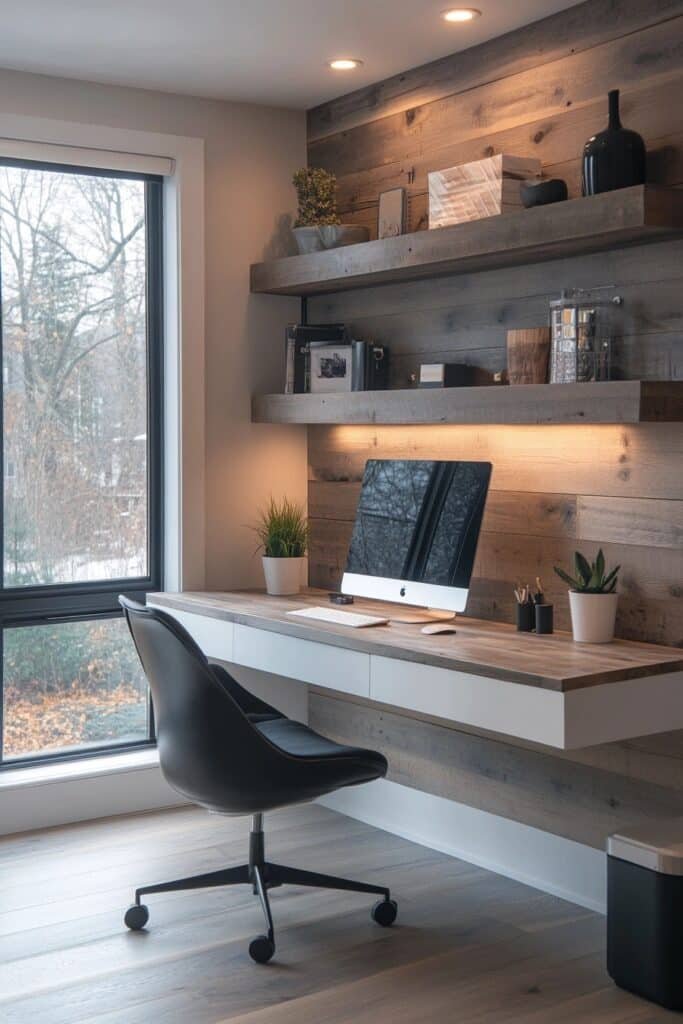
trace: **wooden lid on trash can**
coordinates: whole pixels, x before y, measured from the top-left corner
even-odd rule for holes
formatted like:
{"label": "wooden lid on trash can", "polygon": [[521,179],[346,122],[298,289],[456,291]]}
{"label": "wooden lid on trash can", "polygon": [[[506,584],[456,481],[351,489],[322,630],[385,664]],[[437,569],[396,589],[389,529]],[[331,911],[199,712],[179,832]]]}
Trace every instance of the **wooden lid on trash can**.
{"label": "wooden lid on trash can", "polygon": [[683,875],[683,816],[672,819],[663,819],[659,821],[650,821],[626,828],[608,838],[607,851],[609,855],[663,874],[672,875]]}

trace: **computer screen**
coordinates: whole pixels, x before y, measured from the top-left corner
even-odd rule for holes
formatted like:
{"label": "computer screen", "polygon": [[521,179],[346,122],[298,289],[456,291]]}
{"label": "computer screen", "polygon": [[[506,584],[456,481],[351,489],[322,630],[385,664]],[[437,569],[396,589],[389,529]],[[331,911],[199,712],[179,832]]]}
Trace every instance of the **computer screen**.
{"label": "computer screen", "polygon": [[491,472],[491,463],[459,461],[394,460],[369,460],[366,464],[342,588],[345,593],[457,611],[464,611]]}

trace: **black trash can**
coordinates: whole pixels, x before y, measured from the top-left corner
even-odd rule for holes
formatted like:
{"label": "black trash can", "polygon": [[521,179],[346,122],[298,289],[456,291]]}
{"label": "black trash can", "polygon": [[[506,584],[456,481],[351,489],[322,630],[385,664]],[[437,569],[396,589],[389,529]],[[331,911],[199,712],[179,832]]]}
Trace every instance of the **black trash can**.
{"label": "black trash can", "polygon": [[634,827],[611,836],[608,841],[607,960],[608,972],[617,985],[672,1010],[683,1010],[683,817]]}

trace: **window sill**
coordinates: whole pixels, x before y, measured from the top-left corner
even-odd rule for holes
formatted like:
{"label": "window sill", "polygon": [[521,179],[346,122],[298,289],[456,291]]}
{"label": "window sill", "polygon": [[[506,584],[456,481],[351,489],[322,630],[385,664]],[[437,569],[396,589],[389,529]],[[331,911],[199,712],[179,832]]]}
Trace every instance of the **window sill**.
{"label": "window sill", "polygon": [[0,792],[13,789],[92,778],[97,778],[109,775],[149,769],[159,766],[158,750],[154,748],[134,751],[114,753],[107,755],[37,766],[13,769],[9,768],[0,773]]}

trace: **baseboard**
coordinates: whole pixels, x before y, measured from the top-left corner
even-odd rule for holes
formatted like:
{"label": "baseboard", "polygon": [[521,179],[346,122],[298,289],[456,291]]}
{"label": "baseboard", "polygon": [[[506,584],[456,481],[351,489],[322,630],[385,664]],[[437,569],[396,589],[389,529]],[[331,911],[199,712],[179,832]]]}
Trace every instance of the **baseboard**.
{"label": "baseboard", "polygon": [[159,766],[157,750],[126,753],[35,768],[18,769],[4,772],[0,777],[0,834],[7,834],[104,817],[174,806],[184,802],[164,780]]}
{"label": "baseboard", "polygon": [[602,851],[487,812],[381,779],[371,785],[340,790],[319,800],[324,806],[420,844],[456,857],[604,914],[606,902],[606,856]]}

